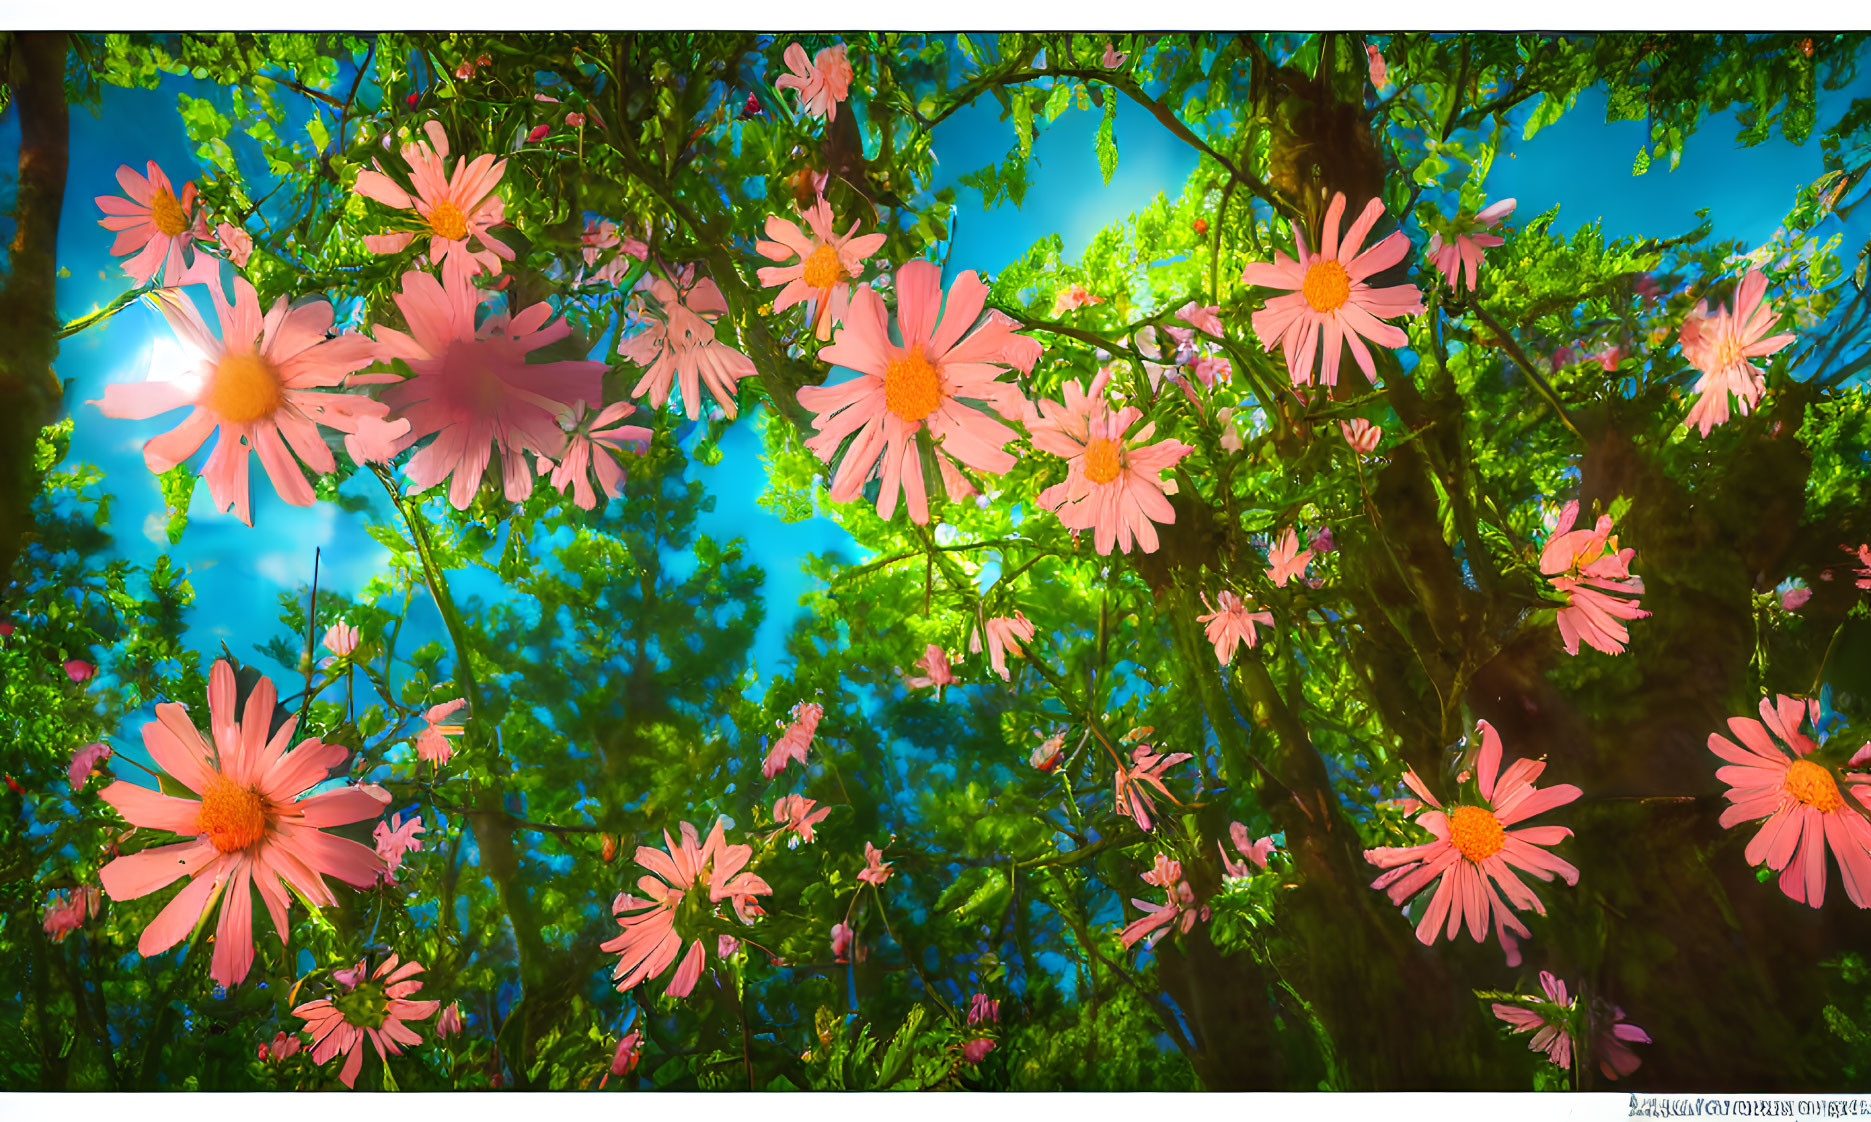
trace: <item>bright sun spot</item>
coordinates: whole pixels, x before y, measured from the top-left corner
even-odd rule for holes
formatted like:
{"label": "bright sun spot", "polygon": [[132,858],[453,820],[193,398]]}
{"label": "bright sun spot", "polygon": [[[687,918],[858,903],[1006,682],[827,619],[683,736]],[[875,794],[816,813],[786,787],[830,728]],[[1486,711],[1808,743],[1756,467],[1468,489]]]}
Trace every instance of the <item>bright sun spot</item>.
{"label": "bright sun spot", "polygon": [[147,380],[174,383],[192,395],[201,389],[202,381],[200,367],[203,357],[197,352],[184,346],[173,337],[158,337],[151,344],[147,353]]}

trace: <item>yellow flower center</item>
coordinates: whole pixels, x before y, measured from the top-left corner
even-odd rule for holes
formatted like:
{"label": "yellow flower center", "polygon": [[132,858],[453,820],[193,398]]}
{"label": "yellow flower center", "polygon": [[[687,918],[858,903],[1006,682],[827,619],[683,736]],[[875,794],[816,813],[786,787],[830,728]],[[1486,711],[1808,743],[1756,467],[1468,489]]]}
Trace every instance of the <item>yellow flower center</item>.
{"label": "yellow flower center", "polygon": [[1505,831],[1498,818],[1487,809],[1476,806],[1458,806],[1448,813],[1451,842],[1465,858],[1477,863],[1495,855],[1504,847],[1506,839]]}
{"label": "yellow flower center", "polygon": [[1120,447],[1115,441],[1103,437],[1091,439],[1086,446],[1084,456],[1084,472],[1089,481],[1096,484],[1104,484],[1115,480],[1120,474],[1122,465]]}
{"label": "yellow flower center", "polygon": [[270,829],[270,817],[265,799],[255,790],[240,786],[216,772],[203,793],[197,823],[198,832],[207,835],[212,844],[223,853],[239,852],[259,842]]}
{"label": "yellow flower center", "polygon": [[283,404],[283,392],[277,369],[264,356],[251,352],[237,352],[226,355],[216,367],[202,403],[227,421],[235,423],[249,423],[272,416]]}
{"label": "yellow flower center", "polygon": [[154,193],[150,206],[152,221],[161,234],[174,238],[189,229],[188,217],[174,194],[166,189],[158,189]]}
{"label": "yellow flower center", "polygon": [[846,275],[837,252],[830,244],[818,246],[805,260],[802,277],[807,286],[818,289],[828,289],[843,279]]}
{"label": "yellow flower center", "polygon": [[1335,259],[1322,259],[1314,262],[1308,269],[1303,282],[1302,291],[1309,306],[1319,312],[1332,312],[1343,306],[1348,301],[1350,290],[1350,278],[1344,266]]}
{"label": "yellow flower center", "polygon": [[350,1025],[368,1028],[380,1028],[388,1016],[388,995],[380,985],[373,983],[362,983],[356,989],[333,998],[332,1003]]}
{"label": "yellow flower center", "polygon": [[1801,802],[1825,813],[1835,812],[1842,807],[1843,801],[1835,782],[1825,768],[1808,760],[1798,760],[1789,765],[1784,782],[1785,791]]}
{"label": "yellow flower center", "polygon": [[468,230],[467,222],[461,211],[452,202],[444,200],[434,207],[429,217],[431,228],[436,236],[449,240],[461,240],[465,238]]}
{"label": "yellow flower center", "polygon": [[920,349],[911,349],[890,363],[885,370],[884,385],[887,408],[906,423],[919,423],[935,411],[942,401],[938,371],[924,356]]}

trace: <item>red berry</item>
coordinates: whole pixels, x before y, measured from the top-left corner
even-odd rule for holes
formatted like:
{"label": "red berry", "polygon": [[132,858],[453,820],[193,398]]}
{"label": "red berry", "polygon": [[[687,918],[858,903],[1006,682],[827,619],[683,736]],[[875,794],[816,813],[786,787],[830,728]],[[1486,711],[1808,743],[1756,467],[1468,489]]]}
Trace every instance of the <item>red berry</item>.
{"label": "red berry", "polygon": [[1208,228],[1208,224],[1205,219],[1198,218],[1193,221],[1194,232],[1199,236],[1206,235]]}
{"label": "red berry", "polygon": [[420,94],[412,92],[406,99],[406,103],[412,107],[418,104]]}
{"label": "red berry", "polygon": [[10,774],[5,774],[5,780],[7,785],[13,793],[24,795],[25,791],[21,786]]}

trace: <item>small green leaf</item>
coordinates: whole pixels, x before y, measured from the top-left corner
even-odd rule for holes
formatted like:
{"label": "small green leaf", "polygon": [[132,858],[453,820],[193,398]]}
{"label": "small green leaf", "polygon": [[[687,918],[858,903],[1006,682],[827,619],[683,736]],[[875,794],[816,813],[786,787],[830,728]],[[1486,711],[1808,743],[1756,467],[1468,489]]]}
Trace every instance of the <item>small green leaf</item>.
{"label": "small green leaf", "polygon": [[1106,101],[1103,119],[1097,134],[1096,149],[1099,163],[1104,183],[1108,185],[1117,167],[1118,161],[1118,154],[1114,136],[1116,103],[1114,99]]}

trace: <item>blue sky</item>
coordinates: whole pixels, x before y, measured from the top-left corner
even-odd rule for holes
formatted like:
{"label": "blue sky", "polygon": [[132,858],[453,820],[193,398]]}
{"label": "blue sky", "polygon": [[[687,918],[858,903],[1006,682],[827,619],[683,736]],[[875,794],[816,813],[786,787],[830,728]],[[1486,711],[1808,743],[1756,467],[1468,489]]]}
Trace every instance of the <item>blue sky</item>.
{"label": "blue sky", "polygon": [[[323,504],[306,510],[285,505],[255,469],[252,529],[214,510],[199,487],[187,535],[171,550],[162,534],[163,510],[157,482],[141,463],[141,443],[176,424],[180,414],[145,422],[110,420],[89,404],[108,382],[141,380],[160,361],[167,332],[151,309],[140,305],[64,343],[57,366],[76,420],[73,455],[104,467],[112,491],[117,551],[144,565],[166,550],[191,571],[199,599],[190,619],[189,645],[207,652],[224,641],[241,657],[277,632],[277,594],[310,581],[314,548],[323,548],[320,589],[353,596],[381,566],[385,552],[364,533],[366,517]],[[1732,112],[1704,122],[1674,172],[1659,164],[1643,177],[1631,176],[1631,162],[1644,133],[1642,123],[1605,124],[1602,93],[1588,90],[1572,113],[1494,163],[1489,196],[1517,196],[1522,218],[1559,204],[1559,228],[1567,231],[1602,217],[1607,235],[1676,235],[1693,227],[1695,209],[1711,208],[1716,236],[1756,244],[1770,237],[1798,187],[1821,173],[1818,144],[1794,147],[1776,139],[1751,150],[1737,147]],[[1122,101],[1117,116],[1118,171],[1104,185],[1092,147],[1101,111],[1071,109],[1039,136],[1033,148],[1032,186],[1024,207],[983,208],[974,189],[960,188],[950,268],[997,271],[1056,228],[1070,257],[1081,251],[1099,228],[1147,204],[1160,191],[1175,196],[1195,163],[1193,154],[1132,103]],[[103,114],[73,113],[69,184],[58,255],[71,274],[60,285],[59,313],[69,320],[109,300],[130,284],[108,252],[111,236],[96,224],[95,195],[118,192],[113,176],[118,163],[157,160],[177,182],[200,174],[176,109],[175,94],[198,84],[173,78],[156,91],[105,89]],[[806,555],[850,543],[828,518],[789,525],[760,508],[759,434],[751,415],[729,430],[719,465],[694,469],[717,498],[701,525],[712,536],[747,538],[750,555],[767,572],[768,617],[756,641],[755,659],[764,675],[784,670],[783,642],[807,583],[800,566]],[[1005,156],[1014,137],[996,102],[987,98],[941,125],[935,136],[938,188]],[[405,632],[419,642],[441,635],[434,607],[418,596]],[[1852,95],[1871,92],[1870,77],[1823,102],[1820,129],[1834,120]],[[0,158],[11,164],[17,147],[17,121],[0,116]],[[361,478],[346,488],[372,497],[382,518],[382,497]]]}

